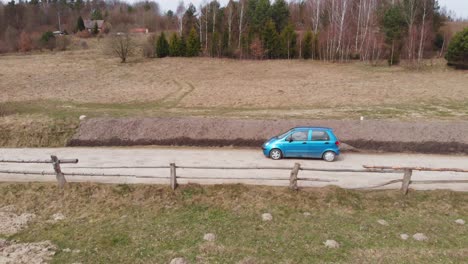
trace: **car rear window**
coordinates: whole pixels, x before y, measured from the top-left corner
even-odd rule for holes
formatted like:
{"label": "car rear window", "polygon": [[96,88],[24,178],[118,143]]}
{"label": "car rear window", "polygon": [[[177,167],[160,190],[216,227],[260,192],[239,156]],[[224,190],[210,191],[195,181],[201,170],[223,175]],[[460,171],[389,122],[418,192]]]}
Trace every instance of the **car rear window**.
{"label": "car rear window", "polygon": [[330,138],[327,132],[325,131],[312,131],[312,141],[329,141],[330,139]]}

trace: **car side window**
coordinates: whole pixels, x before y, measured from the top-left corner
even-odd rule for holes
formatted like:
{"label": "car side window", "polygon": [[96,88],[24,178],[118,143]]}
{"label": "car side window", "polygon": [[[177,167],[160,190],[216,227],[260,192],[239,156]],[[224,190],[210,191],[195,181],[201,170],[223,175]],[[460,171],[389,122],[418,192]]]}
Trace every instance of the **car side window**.
{"label": "car side window", "polygon": [[285,139],[288,140],[288,141],[292,139],[294,141],[306,141],[308,138],[308,131],[297,131],[295,132],[294,132],[289,136]]}
{"label": "car side window", "polygon": [[312,131],[312,141],[329,141],[330,139],[330,138],[327,132],[325,131]]}

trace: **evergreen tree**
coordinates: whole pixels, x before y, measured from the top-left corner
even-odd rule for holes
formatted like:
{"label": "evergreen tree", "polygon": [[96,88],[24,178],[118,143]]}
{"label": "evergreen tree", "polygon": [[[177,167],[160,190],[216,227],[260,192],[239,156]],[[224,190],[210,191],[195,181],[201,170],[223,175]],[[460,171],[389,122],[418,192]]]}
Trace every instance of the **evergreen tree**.
{"label": "evergreen tree", "polygon": [[189,57],[193,57],[198,56],[201,48],[200,44],[199,37],[195,29],[196,28],[192,28],[188,37],[186,45],[186,56]]}
{"label": "evergreen tree", "polygon": [[390,66],[399,63],[401,45],[400,44],[406,29],[405,20],[401,7],[399,5],[395,5],[388,8],[383,15],[382,26],[385,33],[386,41],[391,47],[391,52],[390,57],[388,60]]}
{"label": "evergreen tree", "polygon": [[279,40],[280,40],[274,23],[271,19],[266,23],[262,36],[262,42],[265,54],[268,59],[271,59],[280,57],[281,53],[281,44]]}
{"label": "evergreen tree", "polygon": [[96,21],[95,23],[92,31],[92,33],[95,35],[97,35],[99,32],[98,26]]}
{"label": "evergreen tree", "polygon": [[468,68],[468,27],[462,31],[457,33],[453,38],[450,44],[449,44],[447,52],[445,57],[448,61],[449,65],[454,66],[458,68]]}
{"label": "evergreen tree", "polygon": [[187,44],[184,36],[182,36],[180,37],[179,46],[179,56],[186,56],[187,54]]}
{"label": "evergreen tree", "polygon": [[288,24],[283,30],[281,34],[282,49],[281,54],[282,57],[287,59],[294,58],[296,54],[296,43],[297,35],[294,30],[294,28],[292,24]]}
{"label": "evergreen tree", "polygon": [[270,17],[270,1],[268,0],[249,0],[248,3],[246,15],[246,18],[250,27],[250,31],[257,32],[261,32],[261,30],[265,25]]}
{"label": "evergreen tree", "polygon": [[98,9],[96,9],[92,11],[91,14],[91,20],[102,20],[103,18],[101,11]]}
{"label": "evergreen tree", "polygon": [[163,58],[168,56],[169,54],[169,44],[166,39],[164,32],[162,32],[157,41],[156,48],[156,56],[159,58]]}
{"label": "evergreen tree", "polygon": [[276,0],[272,6],[271,5],[270,14],[272,19],[275,23],[277,31],[278,32],[280,32],[287,26],[289,18],[289,10],[288,5],[285,0]]}
{"label": "evergreen tree", "polygon": [[312,58],[312,49],[313,35],[311,31],[312,30],[308,30],[305,35],[303,41],[303,50],[302,55],[304,59],[308,59]]}
{"label": "evergreen tree", "polygon": [[184,53],[180,53],[180,48],[181,42],[179,38],[177,33],[173,33],[170,39],[169,44],[169,56],[174,57],[182,56],[183,54]]}
{"label": "evergreen tree", "polygon": [[85,30],[85,27],[84,22],[81,16],[79,16],[77,20],[77,31],[81,31]]}

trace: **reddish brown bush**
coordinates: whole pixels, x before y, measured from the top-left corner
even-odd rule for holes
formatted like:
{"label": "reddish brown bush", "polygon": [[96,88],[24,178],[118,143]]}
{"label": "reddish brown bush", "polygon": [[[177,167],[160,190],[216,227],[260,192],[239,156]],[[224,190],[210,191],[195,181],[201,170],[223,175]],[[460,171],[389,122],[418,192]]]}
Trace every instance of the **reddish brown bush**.
{"label": "reddish brown bush", "polygon": [[24,31],[23,31],[20,36],[18,46],[19,44],[19,51],[23,52],[27,52],[32,50],[33,46],[32,40],[29,34]]}
{"label": "reddish brown bush", "polygon": [[251,43],[250,48],[251,54],[253,58],[258,59],[262,59],[264,55],[264,50],[261,42],[260,39],[257,38]]}

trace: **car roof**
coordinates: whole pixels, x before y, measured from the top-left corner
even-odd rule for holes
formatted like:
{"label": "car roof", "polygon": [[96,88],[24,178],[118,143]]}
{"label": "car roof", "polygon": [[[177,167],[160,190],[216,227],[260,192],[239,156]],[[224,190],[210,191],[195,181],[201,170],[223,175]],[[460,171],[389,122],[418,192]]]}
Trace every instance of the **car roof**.
{"label": "car roof", "polygon": [[326,127],[317,127],[309,126],[311,127],[305,126],[300,126],[302,127],[297,127],[293,128],[294,130],[301,129],[309,129],[324,130],[332,130],[332,128]]}

